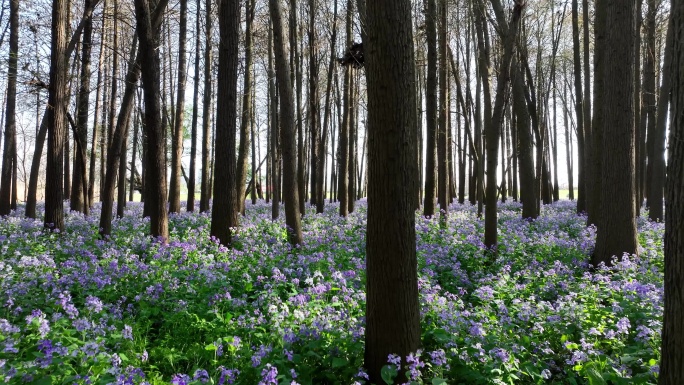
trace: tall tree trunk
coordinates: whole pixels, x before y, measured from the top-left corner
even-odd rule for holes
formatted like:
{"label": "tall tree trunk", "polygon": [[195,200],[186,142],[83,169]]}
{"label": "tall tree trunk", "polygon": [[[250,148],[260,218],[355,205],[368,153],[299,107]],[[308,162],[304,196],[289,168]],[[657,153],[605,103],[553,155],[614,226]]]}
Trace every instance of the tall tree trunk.
{"label": "tall tree trunk", "polygon": [[[658,9],[656,0],[647,0],[646,27],[646,36],[644,60],[644,68],[642,92],[641,128],[642,134],[646,139],[646,147],[647,163],[644,178],[644,182],[638,188],[642,190],[646,198],[646,204],[649,209],[652,202],[649,193],[653,175],[654,145],[656,122],[656,65],[659,55],[656,46],[656,17]],[[662,197],[656,198],[660,204]]]}
{"label": "tall tree trunk", "polygon": [[123,218],[126,206],[126,166],[127,158],[128,136],[131,120],[130,113],[124,130],[124,137],[121,146],[119,161],[117,164],[119,170],[118,174],[117,193],[117,218]]}
{"label": "tall tree trunk", "polygon": [[448,88],[447,53],[448,38],[447,31],[447,5],[445,0],[440,0],[439,9],[438,38],[439,62],[439,102],[438,111],[439,115],[438,119],[437,146],[438,201],[442,223],[446,223],[449,199],[449,178],[448,136],[449,94]]}
{"label": "tall tree trunk", "polygon": [[490,0],[496,12],[500,13],[499,18],[499,30],[502,31],[503,52],[499,67],[494,105],[490,121],[485,120],[485,134],[487,138],[487,184],[485,216],[485,233],[484,242],[486,247],[496,252],[498,234],[497,223],[497,172],[499,149],[499,138],[503,127],[505,95],[510,78],[511,63],[513,58],[522,10],[524,2],[516,3],[510,20],[507,26],[503,12],[503,8],[499,0]]}
{"label": "tall tree trunk", "polygon": [[325,195],[327,188],[323,188],[323,182],[325,178],[325,165],[327,157],[327,153],[326,149],[328,132],[328,126],[331,121],[331,94],[333,82],[333,74],[335,71],[335,47],[337,39],[337,0],[334,0],[334,4],[333,23],[330,44],[330,58],[328,66],[326,89],[326,96],[324,116],[321,138],[319,145],[320,158],[317,164],[317,183],[318,185],[317,190],[318,196],[316,199],[316,209],[319,214],[324,212],[325,200]]}
{"label": "tall tree trunk", "polygon": [[190,159],[188,181],[188,194],[186,210],[189,212],[193,212],[195,208],[196,172],[197,138],[197,132],[199,109],[199,93],[200,67],[200,51],[201,41],[200,37],[201,1],[197,0],[196,5],[195,41],[194,75],[193,82],[193,104],[191,128],[191,142]]}
{"label": "tall tree trunk", "polygon": [[[116,113],[116,104],[118,93],[119,54],[118,31],[118,16],[119,12],[118,5],[118,0],[113,0],[114,3],[112,7],[113,16],[112,37],[112,62],[110,83],[109,104],[109,119],[106,134],[103,138],[106,138],[106,144],[107,156],[109,155],[108,152],[112,149],[113,133],[118,121]],[[106,178],[105,173],[109,171],[109,169],[105,167],[103,175],[103,180]],[[118,163],[114,163],[114,167],[118,167]],[[102,196],[103,194],[101,189],[101,201],[103,200]],[[106,167],[110,166],[105,163]]]}
{"label": "tall tree trunk", "polygon": [[602,212],[597,224],[597,238],[592,263],[596,266],[603,262],[610,266],[613,255],[621,258],[623,253],[636,254],[638,244],[637,240],[635,204],[636,195],[634,147],[634,102],[633,93],[634,45],[632,39],[634,33],[636,0],[627,0],[617,3],[607,2],[606,7],[606,45],[612,49],[604,65],[603,109],[604,135],[601,148],[602,160],[602,189],[601,194]]}
{"label": "tall tree trunk", "polygon": [[271,129],[271,155],[272,173],[271,177],[273,194],[272,199],[272,219],[275,220],[279,218],[280,198],[280,161],[279,140],[280,130],[278,112],[278,107],[277,88],[276,75],[274,67],[273,40],[273,32],[272,25],[269,23],[268,56],[269,89],[270,111],[270,120],[269,124]]}
{"label": "tall tree trunk", "polygon": [[355,184],[357,153],[355,143],[357,135],[357,126],[356,124],[357,110],[356,106],[357,102],[357,85],[356,72],[352,68],[352,72],[350,75],[349,99],[350,103],[349,106],[348,137],[348,184],[347,189],[348,199],[347,197],[348,212],[350,213],[354,212],[356,182]]}
{"label": "tall tree trunk", "polygon": [[295,122],[294,99],[289,75],[290,69],[286,60],[287,54],[285,46],[284,31],[282,20],[282,13],[278,0],[269,0],[269,6],[273,29],[276,76],[280,94],[280,120],[281,124],[280,135],[283,163],[283,195],[285,199],[285,205],[286,223],[289,241],[293,246],[302,243],[302,236],[299,203],[299,193],[295,179],[297,171],[295,137]]}
{"label": "tall tree trunk", "polygon": [[237,191],[237,202],[239,211],[244,215],[245,203],[246,180],[248,167],[248,158],[250,147],[250,141],[249,130],[252,111],[252,99],[251,101],[252,88],[252,25],[254,17],[254,4],[253,0],[248,0],[245,2],[246,12],[245,45],[245,65],[240,129],[240,139],[238,152],[237,169],[237,181],[236,185]]}
{"label": "tall tree trunk", "polygon": [[672,121],[669,140],[666,192],[665,234],[664,239],[665,276],[664,283],[664,312],[662,336],[662,346],[659,379],[659,385],[676,385],[684,382],[684,325],[684,286],[681,282],[684,278],[684,201],[684,108],[684,72],[680,70],[684,64],[684,0],[674,0],[671,11],[673,38],[673,51],[671,64],[672,72]]}
{"label": "tall tree trunk", "polygon": [[64,231],[63,186],[63,166],[64,142],[66,126],[66,111],[64,107],[67,103],[67,75],[68,69],[67,42],[67,26],[69,22],[69,1],[63,0],[53,0],[52,9],[52,23],[50,79],[49,88],[47,128],[48,140],[46,175],[46,192],[44,226],[52,231]]}
{"label": "tall tree trunk", "polygon": [[653,140],[653,152],[651,174],[652,172],[651,182],[649,186],[650,190],[648,195],[651,203],[649,205],[649,218],[653,221],[663,221],[663,206],[662,201],[666,176],[665,151],[665,146],[669,98],[672,78],[671,74],[672,70],[671,64],[672,60],[673,39],[672,22],[668,23],[660,88],[659,93],[656,122]]}
{"label": "tall tree trunk", "polygon": [[[405,357],[417,350],[420,344],[420,324],[415,243],[415,198],[413,181],[415,174],[413,170],[416,120],[415,97],[415,71],[410,0],[401,0],[390,2],[368,1],[365,48],[368,91],[369,163],[367,256],[365,365],[372,383],[382,383],[381,371],[390,353]],[[402,370],[396,381],[402,383],[407,381]]]}
{"label": "tall tree trunk", "polygon": [[426,100],[426,145],[425,198],[424,202],[423,215],[427,217],[435,215],[436,174],[437,118],[437,110],[438,106],[437,93],[438,86],[437,81],[437,11],[436,0],[426,0],[426,12],[425,19],[427,46],[427,61]]}
{"label": "tall tree trunk", "polygon": [[169,213],[180,213],[180,191],[183,145],[184,129],[183,125],[185,101],[185,94],[187,79],[187,0],[180,0],[180,13],[178,53],[178,77],[174,124],[173,128],[172,147],[171,173],[169,189]]}
{"label": "tall tree trunk", "polygon": [[111,234],[112,227],[112,212],[114,201],[115,187],[118,179],[121,180],[120,171],[120,163],[125,161],[125,156],[124,151],[128,134],[128,123],[132,112],[134,108],[135,94],[136,87],[141,74],[142,60],[142,46],[138,47],[137,40],[134,39],[129,54],[128,68],[125,80],[125,87],[121,101],[121,107],[117,119],[115,128],[112,133],[110,145],[107,150],[106,167],[106,172],[104,180],[104,186],[100,193],[102,203],[102,207],[99,227],[101,236],[104,237]]}
{"label": "tall tree trunk", "polygon": [[591,146],[585,150],[590,152],[585,157],[586,169],[591,170],[585,178],[587,182],[587,189],[588,199],[587,204],[588,224],[598,224],[599,217],[603,216],[601,201],[602,181],[601,175],[603,168],[601,154],[605,129],[603,109],[605,104],[603,99],[606,74],[604,72],[608,48],[606,41],[608,30],[606,26],[607,21],[606,0],[596,0],[595,5],[594,42],[594,73],[592,126],[591,139]]}
{"label": "tall tree trunk", "polygon": [[583,148],[579,149],[579,136],[578,140],[578,208],[581,195],[579,192],[579,184],[584,184],[583,190],[585,197],[582,210],[577,212],[589,212],[592,197],[595,196],[594,175],[595,174],[592,162],[594,147],[594,139],[592,117],[592,103],[598,102],[590,97],[591,93],[590,49],[590,39],[589,26],[591,21],[590,17],[588,0],[582,0],[583,52],[583,69],[584,91],[582,100],[583,108],[583,124],[582,126]]}
{"label": "tall tree trunk", "polygon": [[212,190],[210,186],[211,175],[210,172],[210,149],[211,145],[210,140],[212,88],[212,45],[211,41],[212,29],[212,12],[211,10],[212,0],[206,0],[205,21],[204,75],[202,125],[202,151],[201,166],[202,170],[201,177],[200,213],[207,212],[210,210],[209,203]]}
{"label": "tall tree trunk", "polygon": [[[591,165],[585,163],[585,138],[589,135],[585,135],[584,122],[584,113],[586,112],[583,105],[584,101],[582,83],[582,70],[580,58],[579,24],[578,7],[578,0],[572,0],[572,25],[573,47],[573,61],[575,93],[575,107],[577,127],[576,126],[578,149],[578,193],[577,210],[579,214],[588,210],[588,201],[591,197],[592,185],[589,181],[591,173]],[[590,73],[586,72],[584,76],[588,77]],[[582,21],[587,24],[587,20]]]}
{"label": "tall tree trunk", "polygon": [[[343,104],[344,105],[343,120],[339,130],[339,150],[338,187],[337,194],[339,198],[340,205],[339,214],[345,218],[348,214],[348,186],[350,176],[348,172],[348,164],[350,155],[348,151],[349,134],[351,123],[351,104],[350,95],[352,71],[351,65],[344,68]],[[347,43],[344,47],[350,47],[353,42],[352,32],[353,0],[347,0],[346,35]]]}
{"label": "tall tree trunk", "polygon": [[310,178],[310,204],[317,206],[317,202],[322,198],[322,185],[323,175],[318,163],[324,163],[320,156],[324,149],[321,143],[321,138],[319,116],[319,92],[318,88],[319,76],[318,72],[319,68],[318,57],[316,47],[316,8],[317,4],[315,0],[309,0],[309,28],[308,32],[309,56],[309,122],[311,137],[311,144],[310,165],[311,169]]}
{"label": "tall tree trunk", "polygon": [[524,88],[524,80],[520,62],[514,63],[513,105],[516,116],[516,126],[515,130],[517,139],[516,143],[519,163],[520,193],[520,200],[522,204],[522,218],[527,219],[533,219],[538,217],[537,200],[535,188],[535,171],[533,153],[532,135],[530,127],[530,115],[526,104],[526,100]]}
{"label": "tall tree trunk", "polygon": [[240,13],[239,2],[226,0],[221,0],[219,7],[219,28],[220,34],[219,67],[217,94],[217,104],[216,137],[216,154],[214,196],[214,202],[212,212],[211,235],[216,237],[223,245],[229,245],[231,241],[231,229],[238,226],[238,205],[236,183],[236,161],[235,156],[236,132],[238,60]]}
{"label": "tall tree trunk", "polygon": [[[104,40],[100,44],[98,63],[97,85],[93,125],[93,132],[91,146],[91,150],[89,166],[89,181],[87,203],[89,207],[92,207],[94,203],[95,177],[96,168],[97,152],[96,150],[98,141],[98,116],[100,118],[102,94],[102,80],[104,56]],[[103,17],[101,31],[101,35],[104,35],[105,21]]]}
{"label": "tall tree trunk", "polygon": [[[145,132],[147,139],[146,162],[146,190],[145,205],[149,210],[151,235],[166,243],[168,236],[168,216],[166,208],[166,169],[164,159],[165,146],[163,140],[164,136],[161,115],[160,64],[159,48],[160,40],[160,24],[152,24],[150,12],[151,5],[149,0],[135,0],[135,8],[137,29],[141,56],[141,63],[146,63],[141,69],[145,107]],[[169,0],[159,0],[155,10],[155,14],[165,8]]]}
{"label": "tall tree trunk", "polygon": [[[77,99],[77,109],[78,113],[77,120],[77,130],[78,140],[85,145],[87,141],[90,93],[90,81],[91,77],[90,68],[90,59],[92,48],[92,39],[93,25],[91,16],[86,22],[84,28],[81,49],[81,65],[80,84]],[[70,202],[71,210],[87,213],[89,205],[87,191],[84,191],[84,181],[87,181],[87,170],[82,168],[80,164],[85,164],[85,160],[74,161],[73,172],[73,185],[71,193]],[[85,0],[85,7],[92,7],[92,0]],[[77,154],[77,158],[81,155],[80,150]]]}
{"label": "tall tree trunk", "polygon": [[[48,123],[55,117],[50,112],[52,104],[48,104],[46,107],[40,123],[40,127],[36,135],[36,139],[30,174],[25,213],[26,217],[31,218],[36,218],[37,189],[39,176],[41,159],[46,136],[48,132],[48,126],[53,123]],[[93,7],[85,7],[83,13],[80,23],[74,31],[70,40],[63,50],[63,56],[68,59],[73,52],[77,42],[80,38],[85,22],[90,17],[92,17]],[[53,14],[54,12],[54,5],[57,4],[64,6],[61,2],[53,0]],[[55,53],[51,51],[51,57]],[[66,122],[66,118],[64,117],[63,121]],[[68,62],[64,66],[68,67]],[[66,129],[66,125],[62,129]]]}
{"label": "tall tree trunk", "polygon": [[7,91],[5,117],[4,148],[2,162],[2,170],[0,182],[0,216],[9,215],[11,210],[11,200],[12,174],[16,149],[16,105],[18,62],[19,20],[19,0],[10,0],[10,21],[9,54],[7,78]]}
{"label": "tall tree trunk", "polygon": [[140,98],[138,98],[138,107],[135,114],[134,127],[134,131],[132,140],[133,144],[132,150],[131,163],[130,161],[131,170],[129,182],[129,201],[134,201],[134,193],[136,189],[136,177],[137,171],[136,164],[136,160],[138,148],[137,146],[138,144],[139,131],[141,119],[141,110],[140,106],[141,102]]}

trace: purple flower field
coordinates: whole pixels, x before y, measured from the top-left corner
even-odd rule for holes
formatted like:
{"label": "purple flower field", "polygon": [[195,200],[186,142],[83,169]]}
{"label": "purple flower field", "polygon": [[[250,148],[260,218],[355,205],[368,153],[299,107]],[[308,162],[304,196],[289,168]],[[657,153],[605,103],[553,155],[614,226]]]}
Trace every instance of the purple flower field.
{"label": "purple flower field", "polygon": [[[233,249],[222,247],[209,238],[209,216],[186,212],[170,216],[170,243],[162,247],[147,236],[148,222],[141,220],[142,204],[129,204],[126,217],[115,221],[111,240],[98,240],[99,207],[89,216],[67,215],[65,235],[43,233],[41,221],[28,220],[18,215],[0,220],[0,384],[366,384],[363,368],[364,304],[365,202],[359,202],[356,212],[343,220],[333,204],[320,216],[311,207],[303,219],[304,244],[293,250],[287,242],[283,221],[271,222],[269,204],[248,205]],[[594,244],[595,233],[575,211],[574,203],[567,201],[544,207],[540,218],[530,223],[521,219],[519,203],[502,204],[499,220],[501,252],[495,261],[484,255],[482,223],[472,206],[453,205],[447,230],[440,228],[439,220],[416,217],[423,348],[408,358],[409,367],[398,367],[402,359],[391,354],[384,372],[389,384],[397,371],[408,371],[415,384],[607,384],[653,384],[657,382],[663,297],[663,226],[639,219],[641,256],[625,258],[610,269],[590,270],[586,262]]]}

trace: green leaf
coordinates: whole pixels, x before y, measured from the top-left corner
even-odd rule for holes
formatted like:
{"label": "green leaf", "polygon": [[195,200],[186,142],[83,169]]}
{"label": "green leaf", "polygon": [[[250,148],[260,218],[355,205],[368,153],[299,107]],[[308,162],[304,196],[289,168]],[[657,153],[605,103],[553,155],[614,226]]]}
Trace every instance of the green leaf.
{"label": "green leaf", "polygon": [[389,385],[393,384],[393,379],[397,376],[398,372],[396,366],[392,365],[386,365],[382,367],[381,372],[381,376],[384,382]]}
{"label": "green leaf", "polygon": [[446,380],[445,380],[441,378],[433,378],[431,382],[432,384],[433,385],[443,385],[447,384]]}
{"label": "green leaf", "polygon": [[588,367],[586,371],[587,376],[590,385],[607,385],[607,384],[600,372],[594,367]]}
{"label": "green leaf", "polygon": [[349,363],[347,359],[343,358],[335,357],[337,358],[333,358],[332,365],[333,369],[334,368],[346,367]]}

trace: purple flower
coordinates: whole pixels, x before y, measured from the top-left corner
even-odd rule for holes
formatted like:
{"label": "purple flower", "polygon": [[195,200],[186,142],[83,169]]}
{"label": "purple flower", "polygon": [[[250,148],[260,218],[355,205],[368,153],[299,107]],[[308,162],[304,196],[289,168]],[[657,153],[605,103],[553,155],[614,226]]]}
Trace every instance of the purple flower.
{"label": "purple flower", "polygon": [[85,304],[89,311],[93,313],[98,313],[102,311],[104,306],[102,302],[99,298],[92,296],[87,296]]}
{"label": "purple flower", "polygon": [[387,362],[393,364],[399,371],[401,368],[401,357],[397,355],[393,354],[389,354],[388,357]]}
{"label": "purple flower", "polygon": [[174,374],[172,378],[171,383],[173,385],[187,385],[189,384],[191,380],[189,376],[185,374]]}
{"label": "purple flower", "polygon": [[133,334],[132,327],[128,325],[124,325],[124,327],[122,331],[122,335],[124,339],[133,340]]}
{"label": "purple flower", "polygon": [[631,326],[629,319],[625,317],[623,317],[616,323],[617,331],[620,334],[625,334],[629,333],[629,330]]}
{"label": "purple flower", "polygon": [[439,349],[429,353],[431,360],[432,364],[436,366],[441,366],[446,364],[447,360],[445,355],[445,351],[443,349]]}
{"label": "purple flower", "polygon": [[278,372],[277,368],[273,366],[270,364],[266,364],[266,366],[262,371],[261,375],[262,379],[259,383],[259,385],[269,385],[273,384],[277,385],[278,384],[277,380],[277,376]]}
{"label": "purple flower", "polygon": [[203,369],[197,369],[194,374],[193,377],[193,381],[199,381],[202,383],[207,383],[210,379],[209,375],[207,371]]}

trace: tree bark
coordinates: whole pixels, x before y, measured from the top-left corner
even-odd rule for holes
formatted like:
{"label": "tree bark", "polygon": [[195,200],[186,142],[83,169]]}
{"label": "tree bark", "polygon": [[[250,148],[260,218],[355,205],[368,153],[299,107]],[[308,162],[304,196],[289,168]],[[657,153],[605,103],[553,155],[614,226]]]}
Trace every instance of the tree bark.
{"label": "tree bark", "polygon": [[684,73],[680,70],[684,64],[684,0],[674,0],[671,11],[673,38],[673,52],[671,64],[672,72],[672,121],[669,140],[666,192],[666,203],[664,249],[665,266],[664,295],[664,310],[659,385],[676,385],[684,382],[684,353],[682,349],[684,343],[684,278],[684,201],[684,108]]}
{"label": "tree bark", "polygon": [[672,25],[670,21],[668,24],[661,80],[661,84],[659,92],[657,112],[653,141],[653,155],[651,159],[652,166],[651,171],[651,182],[649,185],[649,218],[653,221],[663,221],[663,205],[662,200],[664,192],[664,186],[666,177],[665,148],[669,99],[671,85],[672,59]]}
{"label": "tree bark", "polygon": [[[369,172],[368,199],[368,228],[366,241],[367,297],[366,308],[365,365],[372,383],[382,383],[381,369],[387,362],[388,353],[396,354],[403,358],[416,351],[420,345],[420,317],[418,295],[415,233],[414,154],[416,118],[415,99],[415,68],[411,16],[411,2],[407,0],[395,0],[390,2],[374,1],[368,2],[366,12],[365,60],[368,89]],[[396,381],[402,383],[407,381],[402,369]]]}
{"label": "tree bark", "polygon": [[294,97],[289,76],[290,70],[289,65],[286,59],[287,55],[284,37],[284,30],[282,20],[282,13],[278,0],[269,0],[269,6],[273,29],[276,76],[280,94],[280,136],[283,164],[283,195],[285,203],[286,225],[290,244],[298,246],[302,241],[301,221],[299,207],[299,193],[296,182],[297,164],[295,140],[295,124]]}
{"label": "tree bark", "polygon": [[[141,57],[141,63],[146,63],[141,69],[145,107],[145,124],[144,129],[147,139],[146,162],[146,190],[145,205],[149,210],[151,235],[163,242],[168,241],[168,216],[166,208],[166,169],[164,159],[163,127],[161,120],[160,59],[158,50],[160,41],[160,27],[152,21],[150,0],[135,0],[136,21]],[[155,12],[165,8],[169,0],[159,0]]]}
{"label": "tree bark", "polygon": [[603,109],[604,134],[601,150],[603,167],[600,171],[602,180],[601,200],[602,204],[602,212],[597,224],[597,235],[596,246],[592,259],[593,266],[597,266],[602,262],[610,266],[612,256],[622,257],[623,253],[637,254],[637,242],[635,203],[636,198],[634,130],[634,100],[633,96],[634,46],[632,39],[634,33],[636,0],[606,3],[606,45],[609,49],[604,68]]}
{"label": "tree bark", "polygon": [[253,0],[247,0],[245,5],[246,9],[245,50],[245,66],[242,103],[242,110],[240,122],[240,139],[238,151],[237,170],[237,181],[236,185],[237,191],[237,202],[239,211],[244,215],[245,203],[246,180],[248,167],[248,160],[250,145],[249,129],[252,112],[252,102],[251,98],[252,90],[252,34],[252,27],[254,16],[254,5]]}
{"label": "tree bark", "polygon": [[5,119],[4,145],[0,185],[0,216],[10,215],[11,209],[12,173],[15,164],[16,144],[16,107],[18,60],[19,24],[19,0],[10,0],[10,21],[9,54],[7,78],[7,89]]}
{"label": "tree bark", "polygon": [[439,56],[439,95],[437,145],[438,202],[440,210],[440,218],[442,225],[446,224],[449,200],[449,179],[448,134],[449,97],[447,63],[447,47],[448,43],[447,26],[447,5],[446,0],[440,0],[439,9],[439,40],[438,44]]}
{"label": "tree bark", "polygon": [[238,206],[235,151],[236,137],[237,97],[238,59],[240,15],[239,2],[226,0],[221,0],[219,8],[219,29],[220,33],[219,66],[217,93],[217,105],[216,138],[216,148],[214,198],[211,226],[211,235],[215,237],[224,245],[229,245],[231,241],[231,229],[238,226]]}
{"label": "tree bark", "polygon": [[211,41],[212,27],[212,12],[211,10],[212,0],[206,0],[205,21],[204,75],[202,125],[202,151],[201,166],[202,170],[201,177],[200,213],[207,212],[210,210],[209,203],[211,195],[210,178],[211,180],[210,167],[210,149],[211,145],[210,140],[211,117],[212,85],[212,45]]}
{"label": "tree bark", "polygon": [[47,119],[48,150],[47,154],[45,211],[44,226],[51,231],[64,231],[63,189],[63,162],[65,130],[67,126],[65,106],[68,98],[67,91],[68,60],[67,51],[67,26],[69,22],[69,0],[53,0],[52,11],[52,24],[50,76]]}
{"label": "tree bark", "polygon": [[191,127],[191,140],[190,159],[188,181],[188,196],[187,200],[186,211],[193,212],[195,208],[196,172],[197,138],[198,115],[199,109],[199,92],[200,70],[200,54],[201,38],[200,29],[201,9],[200,5],[201,1],[197,0],[196,5],[195,42],[194,72],[193,85],[193,105]]}
{"label": "tree bark", "polygon": [[326,89],[326,96],[324,116],[321,138],[319,145],[320,156],[321,158],[317,164],[318,168],[317,175],[317,190],[318,196],[316,200],[316,209],[319,214],[324,212],[326,190],[323,186],[323,182],[325,178],[325,165],[327,157],[327,151],[326,149],[328,133],[328,126],[331,121],[331,94],[333,82],[333,74],[335,71],[335,47],[337,39],[337,0],[334,0],[334,7],[332,33],[330,43],[330,60],[328,66]]}
{"label": "tree bark", "polygon": [[[484,242],[486,247],[496,252],[498,234],[497,223],[497,173],[499,145],[499,139],[503,125],[505,95],[507,87],[510,81],[510,72],[511,64],[515,50],[518,31],[524,1],[518,0],[515,5],[508,25],[506,26],[504,17],[500,16],[499,28],[502,32],[503,50],[497,81],[497,88],[490,123],[485,125],[485,134],[487,138],[487,185],[485,213],[485,233]],[[496,11],[503,8],[498,0],[490,0]]]}
{"label": "tree bark", "polygon": [[178,76],[174,124],[173,129],[172,146],[171,173],[169,189],[169,213],[180,213],[180,190],[184,129],[183,125],[185,101],[185,93],[187,81],[187,0],[180,0],[180,9],[179,40],[178,47],[179,51],[178,62]]}
{"label": "tree bark", "polygon": [[[93,28],[92,17],[87,19],[83,32],[83,37],[81,47],[81,66],[80,83],[77,101],[77,109],[78,113],[77,120],[77,130],[78,140],[85,145],[87,138],[89,110],[90,84],[91,75],[90,70],[90,59],[92,48],[92,36]],[[82,212],[87,214],[89,206],[87,191],[84,191],[84,180],[87,187],[87,169],[82,169],[81,164],[85,164],[85,160],[74,161],[73,172],[73,185],[71,193],[70,202],[71,210]],[[92,0],[85,0],[85,6],[91,8]],[[81,154],[80,150],[77,154],[77,159]]]}

